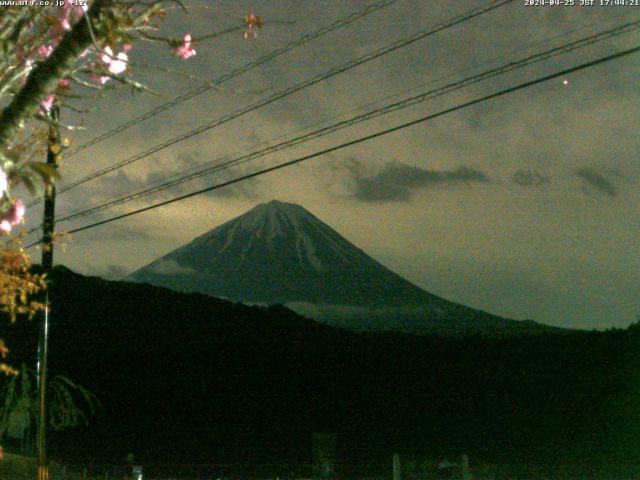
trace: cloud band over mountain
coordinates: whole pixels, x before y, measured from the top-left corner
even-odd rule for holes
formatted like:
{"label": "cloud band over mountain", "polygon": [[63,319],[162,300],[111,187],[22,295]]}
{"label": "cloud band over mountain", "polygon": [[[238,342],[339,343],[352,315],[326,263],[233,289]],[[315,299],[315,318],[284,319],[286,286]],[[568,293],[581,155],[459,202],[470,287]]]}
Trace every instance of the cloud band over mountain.
{"label": "cloud band over mountain", "polygon": [[368,173],[362,163],[352,160],[347,166],[350,176],[352,194],[356,199],[367,202],[405,202],[410,200],[416,191],[436,187],[450,187],[454,185],[476,183],[489,183],[490,179],[484,172],[467,166],[461,166],[452,170],[440,170],[426,169],[395,161],[386,163],[377,173],[372,174]]}

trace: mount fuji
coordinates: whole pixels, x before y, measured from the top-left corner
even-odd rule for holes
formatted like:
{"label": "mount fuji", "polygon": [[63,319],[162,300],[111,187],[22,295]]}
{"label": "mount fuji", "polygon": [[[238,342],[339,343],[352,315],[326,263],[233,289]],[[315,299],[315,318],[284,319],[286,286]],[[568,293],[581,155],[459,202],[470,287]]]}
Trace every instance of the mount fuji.
{"label": "mount fuji", "polygon": [[430,333],[526,333],[552,329],[534,322],[510,320],[445,300],[418,287],[379,263],[301,206],[277,201],[273,201],[255,207],[246,213],[219,226],[129,275],[128,280],[166,287],[178,291],[197,292],[245,303],[262,304],[283,304],[308,317],[349,328],[396,330]]}

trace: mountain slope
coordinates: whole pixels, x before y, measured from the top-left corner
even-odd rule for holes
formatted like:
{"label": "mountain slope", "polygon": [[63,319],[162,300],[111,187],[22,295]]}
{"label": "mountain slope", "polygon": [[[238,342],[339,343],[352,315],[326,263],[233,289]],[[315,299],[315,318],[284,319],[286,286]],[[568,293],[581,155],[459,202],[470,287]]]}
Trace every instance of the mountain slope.
{"label": "mountain slope", "polygon": [[543,327],[532,322],[526,323],[508,320],[445,300],[421,289],[379,263],[299,205],[273,201],[258,206],[182,246],[130,275],[129,280],[167,287],[180,291],[197,292],[248,303],[285,304],[304,314],[320,320],[356,328],[393,329],[416,331],[472,332],[510,329],[535,330]]}

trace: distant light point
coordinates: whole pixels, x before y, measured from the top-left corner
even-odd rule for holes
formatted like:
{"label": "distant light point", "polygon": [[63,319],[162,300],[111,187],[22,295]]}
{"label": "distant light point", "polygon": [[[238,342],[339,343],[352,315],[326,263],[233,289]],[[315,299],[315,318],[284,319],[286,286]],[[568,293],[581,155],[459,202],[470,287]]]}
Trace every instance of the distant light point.
{"label": "distant light point", "polygon": [[564,79],[562,83],[564,84],[562,85],[566,85],[564,86],[568,85],[569,81],[568,83],[568,80]]}

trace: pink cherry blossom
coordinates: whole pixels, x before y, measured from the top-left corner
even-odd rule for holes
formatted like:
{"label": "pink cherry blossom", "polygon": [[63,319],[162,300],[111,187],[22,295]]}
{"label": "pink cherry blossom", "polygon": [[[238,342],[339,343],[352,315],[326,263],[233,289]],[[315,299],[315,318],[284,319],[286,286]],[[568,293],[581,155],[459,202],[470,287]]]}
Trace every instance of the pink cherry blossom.
{"label": "pink cherry blossom", "polygon": [[21,200],[16,200],[10,208],[8,212],[10,215],[9,221],[14,225],[22,221],[26,212],[26,208],[24,204]]}
{"label": "pink cherry blossom", "polygon": [[185,60],[192,57],[196,55],[196,50],[191,46],[192,38],[190,34],[185,34],[183,38],[183,43],[179,46],[174,49],[173,53],[178,56]]}
{"label": "pink cherry blossom", "polygon": [[68,0],[64,4],[60,6],[58,16],[60,21],[60,25],[63,29],[67,31],[71,30],[71,25],[79,20],[88,10],[88,5],[79,5],[75,4]]}
{"label": "pink cherry blossom", "polygon": [[69,19],[65,18],[64,17],[61,21],[61,26],[64,31],[70,31],[72,27],[70,22]]}
{"label": "pink cherry blossom", "polygon": [[16,200],[16,201],[12,203],[8,210],[0,216],[0,229],[6,232],[11,232],[12,227],[23,221],[26,210],[24,203],[20,200]]}
{"label": "pink cherry blossom", "polygon": [[257,33],[254,29],[262,29],[264,24],[264,20],[259,16],[254,15],[256,14],[251,13],[245,17],[244,22],[247,28],[248,29],[244,31],[243,36],[246,39],[257,39]]}
{"label": "pink cherry blossom", "polygon": [[264,20],[259,16],[254,15],[256,14],[251,13],[245,17],[244,22],[247,27],[247,28],[252,29],[256,28],[262,29],[262,28],[264,24]]}
{"label": "pink cherry blossom", "polygon": [[113,51],[110,46],[108,46],[104,48],[104,52],[100,57],[102,61],[106,64],[108,64],[111,62],[113,55]]}
{"label": "pink cherry blossom", "polygon": [[38,47],[37,51],[38,55],[39,55],[44,59],[48,58],[50,56],[54,49],[52,45],[43,44]]}
{"label": "pink cherry blossom", "polygon": [[51,30],[51,33],[54,38],[60,38],[66,32],[71,30],[70,13],[69,4],[70,2],[66,1],[65,4],[60,6],[57,17],[58,22],[54,24]]}
{"label": "pink cherry blossom", "polygon": [[114,56],[113,50],[108,46],[104,48],[104,52],[101,56],[101,60],[108,65],[108,69],[110,73],[117,75],[123,73],[127,68],[128,60],[128,56],[125,52],[121,52]]}
{"label": "pink cherry blossom", "polygon": [[22,48],[18,47],[16,50],[16,59],[20,62],[24,62],[24,65],[29,69],[33,68],[34,62],[32,58],[28,56],[29,54]]}
{"label": "pink cherry blossom", "polygon": [[49,112],[55,100],[55,95],[53,94],[49,94],[41,103],[42,108],[45,112]]}
{"label": "pink cherry blossom", "polygon": [[124,72],[127,68],[128,61],[128,57],[126,53],[120,52],[115,59],[112,60],[109,66],[109,71],[114,74],[120,74]]}
{"label": "pink cherry blossom", "polygon": [[70,82],[69,79],[65,78],[58,80],[58,85],[61,87],[66,88],[70,86]]}
{"label": "pink cherry blossom", "polygon": [[70,0],[66,0],[57,10],[57,21],[52,26],[50,32],[54,45],[59,42],[64,34],[72,29],[73,24],[77,23],[87,10],[86,6],[73,5]]}
{"label": "pink cherry blossom", "polygon": [[101,85],[105,85],[110,79],[110,77],[106,76],[101,76],[93,74],[91,75],[91,79],[101,84]]}

